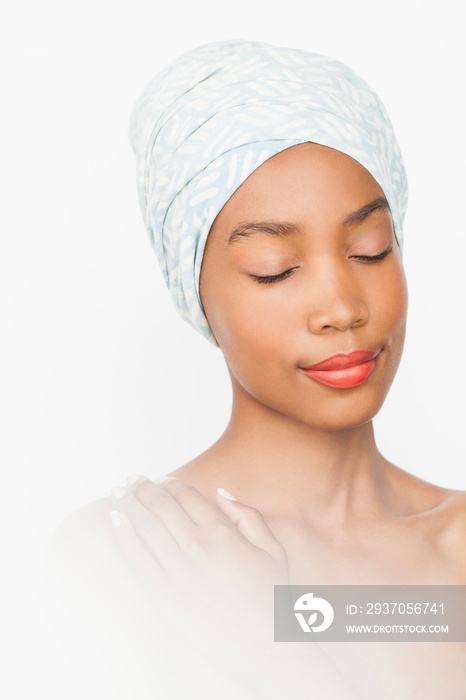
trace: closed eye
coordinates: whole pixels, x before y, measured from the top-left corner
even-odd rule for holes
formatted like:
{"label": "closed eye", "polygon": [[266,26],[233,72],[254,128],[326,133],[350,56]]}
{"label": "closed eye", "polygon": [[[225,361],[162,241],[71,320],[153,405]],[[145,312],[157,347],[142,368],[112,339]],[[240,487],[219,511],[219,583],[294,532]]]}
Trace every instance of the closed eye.
{"label": "closed eye", "polygon": [[282,280],[286,279],[292,273],[295,268],[291,268],[283,272],[276,275],[268,276],[260,276],[251,274],[250,276],[258,283],[273,283]]}
{"label": "closed eye", "polygon": [[359,261],[371,263],[372,262],[376,262],[384,259],[392,250],[394,246],[391,246],[384,251],[374,256],[359,255],[351,256],[351,257]]}
{"label": "closed eye", "polygon": [[[256,282],[264,284],[274,283],[285,279],[291,275],[296,268],[291,268],[277,275],[261,276],[252,274],[250,275]],[[361,255],[350,256],[359,261],[366,263],[374,263],[383,260],[391,251],[392,253],[393,246],[391,246],[379,254],[373,256]]]}

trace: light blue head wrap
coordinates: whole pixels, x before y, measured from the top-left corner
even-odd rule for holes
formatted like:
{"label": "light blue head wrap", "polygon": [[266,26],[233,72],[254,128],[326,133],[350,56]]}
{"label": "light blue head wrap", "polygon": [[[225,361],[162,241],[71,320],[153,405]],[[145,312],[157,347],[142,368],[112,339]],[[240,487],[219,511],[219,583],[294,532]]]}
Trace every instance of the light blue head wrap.
{"label": "light blue head wrap", "polygon": [[199,293],[199,279],[205,243],[213,221],[229,198],[254,170],[278,152],[303,142],[314,142],[343,152],[362,164],[380,185],[389,203],[398,241],[402,246],[402,226],[407,202],[407,182],[401,154],[385,108],[371,87],[347,66],[327,57],[294,49],[278,48],[258,42],[224,41],[205,45],[180,57],[159,74],[146,86],[132,113],[130,134],[137,161],[138,193],[144,220],[173,300],[181,316],[216,345],[215,339],[204,314]]}

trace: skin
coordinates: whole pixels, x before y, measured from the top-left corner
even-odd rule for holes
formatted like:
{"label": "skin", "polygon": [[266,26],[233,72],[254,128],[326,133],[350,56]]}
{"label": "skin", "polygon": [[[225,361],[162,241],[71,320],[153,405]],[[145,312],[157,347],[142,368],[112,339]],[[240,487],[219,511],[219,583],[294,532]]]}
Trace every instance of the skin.
{"label": "skin", "polygon": [[[251,636],[261,629],[270,640],[270,602],[263,594],[273,583],[318,584],[466,584],[465,538],[466,528],[466,494],[437,487],[413,476],[385,460],[376,446],[372,421],[386,397],[401,359],[406,326],[407,292],[401,257],[388,207],[363,208],[384,198],[380,186],[360,164],[338,151],[307,142],[281,152],[259,167],[230,198],[211,227],[201,269],[200,290],[205,313],[225,358],[233,388],[231,421],[221,438],[204,453],[157,483],[135,474],[124,489],[116,487],[111,502],[115,539],[127,558],[179,612],[186,580],[190,597],[207,593],[212,606],[237,597],[240,612],[252,601],[261,622],[251,625]],[[360,644],[328,644],[323,657],[315,644],[307,645],[305,662],[289,658],[283,676],[273,676],[268,697],[285,697],[292,676],[300,679],[291,697],[300,698],[300,688],[316,687],[320,673],[322,688],[334,698],[353,698],[348,685],[342,688],[326,656],[331,656],[345,677],[353,677],[357,697],[441,698],[447,686],[450,699],[463,698],[465,644]],[[361,349],[379,352],[374,373],[361,385],[347,389],[325,386],[304,373],[303,368],[335,355]],[[260,654],[253,653],[240,629],[236,649],[261,669]],[[282,236],[257,230],[258,222],[282,227]],[[270,657],[266,655],[260,678],[270,677]],[[234,502],[216,493],[221,486],[237,498]],[[98,506],[108,518],[109,501]],[[273,282],[257,280],[284,274]],[[182,609],[182,620],[194,612]],[[283,655],[271,665],[279,669]],[[209,608],[202,610],[202,621],[208,616]],[[387,695],[381,696],[380,677]]]}
{"label": "skin", "polygon": [[[216,502],[217,519],[177,540],[179,546],[196,537],[215,560],[224,561],[226,548],[232,566],[226,580],[233,581],[232,571],[245,573],[247,579],[284,581],[294,584],[465,584],[465,493],[450,491],[422,481],[388,462],[376,447],[372,420],[382,405],[398,368],[403,348],[407,309],[407,287],[390,211],[380,206],[365,217],[354,213],[384,196],[380,186],[359,163],[337,151],[308,142],[283,151],[259,167],[237,190],[218,215],[209,234],[201,270],[200,291],[205,313],[225,358],[233,387],[233,406],[229,425],[219,440],[202,455],[170,474],[171,479],[156,486],[142,478],[114,505],[127,518],[120,532],[120,544],[129,554],[136,546],[128,523],[138,532],[148,529],[136,518],[135,501],[141,503],[173,533],[184,516],[175,506],[188,513],[201,493],[206,515]],[[451,697],[462,697],[464,685],[464,644],[360,644],[327,645],[327,651],[345,675],[363,678],[360,697],[380,697],[381,675],[389,698],[440,697],[447,686]],[[356,349],[380,351],[373,375],[359,386],[346,389],[325,386],[306,375],[301,368]],[[322,687],[327,689],[331,673],[321,657],[310,673],[310,683],[322,671]],[[257,231],[259,221],[292,229],[293,233],[279,235]],[[162,534],[146,543],[159,563]],[[205,559],[196,556],[187,576],[205,568]],[[239,499],[237,504],[215,494],[219,485]],[[209,595],[233,595],[217,581]],[[266,549],[273,558],[273,574],[263,556]],[[225,526],[228,537],[211,540]],[[274,281],[258,282],[259,277],[274,277],[287,273]],[[386,252],[384,258],[370,261],[365,258]],[[162,490],[174,499],[159,502]],[[181,562],[174,547],[170,560]],[[332,697],[340,697],[340,690],[334,687]],[[292,675],[285,673],[285,687]],[[347,688],[341,697],[351,697]]]}
{"label": "skin", "polygon": [[[197,459],[171,474],[199,487],[207,495],[220,485],[229,490],[237,499],[258,509],[287,551],[293,584],[317,579],[329,583],[459,582],[458,560],[450,561],[445,548],[449,518],[458,502],[458,494],[421,481],[389,463],[376,448],[372,422],[391,385],[401,357],[406,324],[407,292],[402,263],[389,211],[376,211],[359,224],[344,226],[341,222],[351,213],[384,193],[363,166],[340,152],[308,142],[281,152],[256,170],[234,194],[216,218],[208,238],[201,275],[201,297],[207,317],[225,357],[233,387],[233,408],[229,426],[218,442]],[[319,385],[299,369],[339,353],[358,349],[379,350],[376,370],[367,382],[349,390]],[[228,244],[229,235],[241,224],[253,221],[289,222],[298,227],[298,233],[286,236],[255,233]],[[295,267],[290,277],[270,284],[258,283],[250,275],[274,275]],[[365,263],[356,256],[378,254],[391,246],[392,250],[382,261]],[[406,544],[400,552],[400,539]]]}

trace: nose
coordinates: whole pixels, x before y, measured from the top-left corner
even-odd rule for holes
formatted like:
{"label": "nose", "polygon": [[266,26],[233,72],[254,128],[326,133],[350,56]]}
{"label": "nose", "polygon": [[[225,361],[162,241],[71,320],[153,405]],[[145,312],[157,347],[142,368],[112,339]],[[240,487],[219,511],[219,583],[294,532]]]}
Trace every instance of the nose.
{"label": "nose", "polygon": [[309,330],[314,334],[323,334],[333,330],[344,331],[365,325],[369,317],[369,309],[363,297],[362,291],[348,269],[344,270],[340,266],[327,266],[318,274],[313,275],[313,279],[308,292],[308,301],[307,324]]}

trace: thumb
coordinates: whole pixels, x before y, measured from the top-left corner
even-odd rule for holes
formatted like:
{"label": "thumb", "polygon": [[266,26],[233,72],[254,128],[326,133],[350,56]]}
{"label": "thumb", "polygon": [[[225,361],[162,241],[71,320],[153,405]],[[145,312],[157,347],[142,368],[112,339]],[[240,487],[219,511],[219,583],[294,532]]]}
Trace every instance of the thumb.
{"label": "thumb", "polygon": [[275,559],[281,561],[286,559],[285,549],[275,537],[269,527],[262,515],[256,508],[251,507],[239,502],[233,495],[224,489],[218,488],[216,495],[216,501],[221,509],[232,521],[237,527],[240,532],[253,544],[266,552]]}

